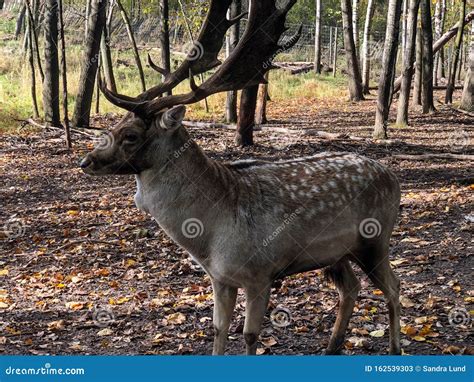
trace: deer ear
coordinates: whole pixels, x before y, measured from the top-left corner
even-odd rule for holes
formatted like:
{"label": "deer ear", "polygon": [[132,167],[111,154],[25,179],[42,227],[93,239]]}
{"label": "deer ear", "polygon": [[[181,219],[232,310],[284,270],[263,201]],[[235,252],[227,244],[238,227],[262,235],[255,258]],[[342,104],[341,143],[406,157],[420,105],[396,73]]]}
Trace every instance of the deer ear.
{"label": "deer ear", "polygon": [[172,108],[164,112],[161,118],[160,124],[163,129],[169,130],[173,130],[179,128],[182,124],[186,110],[185,106],[180,105]]}

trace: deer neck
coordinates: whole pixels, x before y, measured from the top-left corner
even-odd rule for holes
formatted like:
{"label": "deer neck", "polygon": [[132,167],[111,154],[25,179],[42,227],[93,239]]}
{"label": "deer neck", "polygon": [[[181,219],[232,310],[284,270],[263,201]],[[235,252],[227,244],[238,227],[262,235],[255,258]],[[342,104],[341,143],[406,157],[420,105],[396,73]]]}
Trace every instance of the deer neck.
{"label": "deer neck", "polygon": [[224,191],[218,178],[224,166],[207,157],[194,141],[189,139],[175,152],[164,166],[150,168],[136,175],[137,191],[135,198],[135,202],[138,208],[152,215],[160,226],[171,238],[185,248],[201,263],[207,252],[207,236],[212,230],[214,206]]}

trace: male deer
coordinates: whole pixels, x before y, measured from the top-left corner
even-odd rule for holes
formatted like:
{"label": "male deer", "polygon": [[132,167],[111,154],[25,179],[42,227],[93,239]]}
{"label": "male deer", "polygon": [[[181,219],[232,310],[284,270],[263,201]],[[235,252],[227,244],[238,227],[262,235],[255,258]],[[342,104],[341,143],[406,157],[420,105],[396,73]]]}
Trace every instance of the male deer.
{"label": "male deer", "polygon": [[350,264],[356,262],[384,294],[388,303],[390,322],[390,354],[399,354],[399,283],[389,264],[389,241],[399,208],[400,194],[398,181],[392,172],[373,160],[349,153],[321,153],[311,157],[278,162],[244,161],[227,164],[209,159],[191,138],[182,124],[185,112],[184,104],[194,103],[214,93],[241,88],[261,82],[269,61],[279,48],[278,41],[283,32],[286,14],[296,0],[289,0],[283,8],[277,8],[274,0],[252,1],[246,31],[232,55],[198,88],[191,79],[192,91],[188,94],[154,98],[187,78],[189,72],[199,73],[218,65],[217,56],[226,30],[232,22],[224,17],[232,0],[211,1],[210,9],[198,40],[205,52],[198,60],[187,59],[174,73],[168,73],[163,83],[134,98],[113,93],[101,84],[102,91],[111,102],[130,112],[112,131],[112,142],[105,147],[99,146],[80,162],[85,173],[93,175],[135,174],[137,186],[135,201],[138,208],[152,215],[169,236],[187,250],[211,277],[214,294],[214,323],[215,333],[213,354],[224,354],[227,336],[238,288],[243,288],[246,296],[246,313],[244,331],[247,354],[255,354],[260,330],[269,299],[272,282],[287,275],[326,267],[340,293],[339,311],[326,354],[338,354],[343,347],[344,337],[360,286]]}

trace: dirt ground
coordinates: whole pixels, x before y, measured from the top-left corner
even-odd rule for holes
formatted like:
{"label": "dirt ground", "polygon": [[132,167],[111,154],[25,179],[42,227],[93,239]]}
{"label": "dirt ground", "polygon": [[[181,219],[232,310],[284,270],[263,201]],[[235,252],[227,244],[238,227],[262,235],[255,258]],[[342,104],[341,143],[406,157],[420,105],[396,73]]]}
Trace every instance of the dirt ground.
{"label": "dirt ground", "polygon": [[[78,167],[79,159],[93,146],[90,140],[75,135],[74,153],[65,152],[59,132],[43,131],[20,136],[3,136],[1,140],[1,222],[3,230],[0,246],[0,352],[8,354],[210,354],[212,347],[212,292],[209,280],[181,248],[170,241],[151,218],[138,211],[134,205],[135,184],[132,177],[95,178],[84,175]],[[352,151],[377,159],[395,171],[402,185],[402,208],[392,241],[391,258],[394,269],[401,280],[402,296],[402,347],[405,354],[473,354],[472,312],[474,299],[472,243],[474,179],[471,160],[407,160],[393,155],[435,153],[473,154],[474,118],[439,105],[439,112],[429,116],[413,113],[410,128],[390,128],[390,142],[374,143],[368,139],[357,140],[346,137],[331,139],[305,134],[306,128],[369,138],[376,104],[373,98],[362,103],[334,102],[310,99],[269,104],[270,131],[256,132],[256,147],[240,150],[233,146],[233,131],[219,128],[190,128],[191,134],[212,158],[224,161],[255,157],[271,160],[309,155],[323,151]],[[337,291],[323,280],[320,270],[290,277],[274,288],[259,347],[259,354],[321,354],[327,344],[337,310]],[[352,318],[345,348],[347,354],[386,354],[388,345],[388,316],[383,296],[358,270],[363,287]],[[243,335],[244,302],[240,294],[230,333],[228,353],[237,354],[244,350]],[[280,307],[288,314],[287,326],[279,327],[272,324],[269,313]],[[111,124],[113,117],[102,117],[95,124],[106,126]]]}

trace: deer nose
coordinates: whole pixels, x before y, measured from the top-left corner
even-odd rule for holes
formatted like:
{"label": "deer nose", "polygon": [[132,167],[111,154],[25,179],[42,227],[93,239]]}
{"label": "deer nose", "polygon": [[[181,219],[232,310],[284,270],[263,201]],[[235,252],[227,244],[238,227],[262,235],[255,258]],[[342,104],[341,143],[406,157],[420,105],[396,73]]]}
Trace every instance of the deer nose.
{"label": "deer nose", "polygon": [[92,164],[92,160],[91,160],[88,155],[81,160],[80,165],[79,163],[80,168],[84,169],[88,167],[88,166]]}

